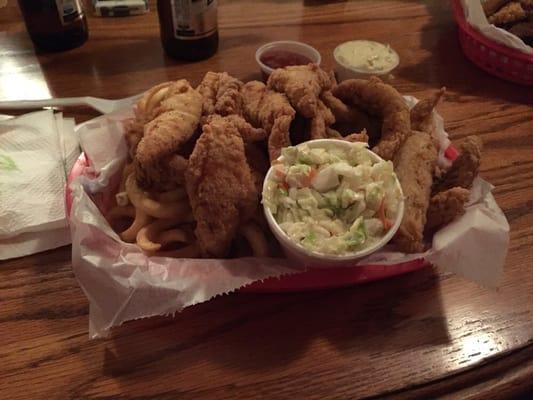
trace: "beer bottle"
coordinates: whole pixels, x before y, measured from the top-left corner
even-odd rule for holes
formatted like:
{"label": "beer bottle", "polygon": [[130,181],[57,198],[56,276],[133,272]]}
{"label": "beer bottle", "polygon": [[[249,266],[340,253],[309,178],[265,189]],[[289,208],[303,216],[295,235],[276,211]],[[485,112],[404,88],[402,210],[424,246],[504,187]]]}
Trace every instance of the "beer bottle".
{"label": "beer bottle", "polygon": [[208,58],[214,54],[218,49],[217,4],[217,0],[158,0],[157,5],[160,24],[161,41],[165,51],[170,57],[181,60],[194,61]]}
{"label": "beer bottle", "polygon": [[28,32],[35,46],[39,49],[45,51],[59,51],[71,49],[82,45],[88,38],[88,30],[86,18],[81,5],[81,0],[18,0],[19,6],[22,12]]}

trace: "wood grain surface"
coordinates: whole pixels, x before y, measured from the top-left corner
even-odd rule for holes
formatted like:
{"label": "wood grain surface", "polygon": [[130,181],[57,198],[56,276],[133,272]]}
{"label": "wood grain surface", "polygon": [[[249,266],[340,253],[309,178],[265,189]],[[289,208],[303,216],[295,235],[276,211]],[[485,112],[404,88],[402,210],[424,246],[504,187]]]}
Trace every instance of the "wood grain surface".
{"label": "wood grain surface", "polygon": [[[458,141],[470,134],[480,134],[486,146],[480,175],[496,186],[494,192],[511,225],[511,239],[504,275],[498,290],[488,289],[430,268],[401,277],[340,290],[275,295],[232,294],[190,308],[172,318],[156,318],[128,323],[114,331],[108,340],[88,340],[88,303],[72,274],[69,247],[0,263],[0,399],[156,398],[161,399],[222,399],[431,398],[494,399],[533,395],[533,381],[533,129],[532,90],[493,78],[469,63],[461,54],[451,13],[445,1],[219,1],[220,50],[212,59],[188,65],[165,58],[160,45],[156,14],[117,19],[89,18],[90,39],[83,47],[64,53],[36,55],[22,24],[15,0],[9,0],[6,8],[0,9],[0,100],[8,100],[87,95],[117,98],[133,95],[161,81],[184,77],[195,83],[209,70],[224,70],[244,80],[260,77],[254,58],[255,49],[264,42],[279,39],[303,40],[321,51],[325,68],[333,67],[332,49],[340,42],[356,37],[391,43],[402,59],[392,84],[403,93],[421,97],[444,85],[449,92],[439,109],[451,138]],[[87,109],[67,110],[80,122],[96,115]]]}

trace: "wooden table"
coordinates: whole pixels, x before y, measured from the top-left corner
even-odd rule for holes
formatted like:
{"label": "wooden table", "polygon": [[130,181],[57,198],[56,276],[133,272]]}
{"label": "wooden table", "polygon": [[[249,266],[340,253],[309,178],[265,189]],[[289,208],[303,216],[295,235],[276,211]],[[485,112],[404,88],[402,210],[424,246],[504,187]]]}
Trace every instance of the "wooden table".
{"label": "wooden table", "polygon": [[[137,17],[113,19],[90,18],[90,40],[81,48],[65,53],[35,56],[13,0],[0,14],[0,100],[87,95],[116,98],[135,94],[159,82],[184,77],[195,83],[209,70],[224,70],[244,80],[260,77],[253,56],[260,43],[278,39],[304,40],[321,50],[324,67],[333,67],[332,48],[345,39],[367,38],[390,43],[400,54],[401,66],[395,73],[394,84],[401,92],[421,97],[444,85],[448,90],[447,100],[439,107],[453,140],[478,133],[486,145],[481,175],[496,186],[494,193],[511,225],[511,241],[504,275],[499,290],[491,290],[430,268],[394,279],[340,290],[293,294],[267,295],[235,294],[192,307],[172,318],[157,318],[129,323],[115,330],[109,340],[88,340],[88,303],[72,274],[69,247],[0,263],[0,399],[152,398],[213,399],[258,398],[312,399],[377,397],[406,398],[505,398],[533,391],[533,282],[530,269],[533,257],[533,131],[532,90],[501,81],[484,73],[465,60],[458,45],[455,26],[446,2],[380,1],[220,1],[219,14],[221,42],[219,52],[209,60],[187,65],[167,59],[161,51],[156,12]],[[73,110],[79,122],[96,115],[89,110]]]}

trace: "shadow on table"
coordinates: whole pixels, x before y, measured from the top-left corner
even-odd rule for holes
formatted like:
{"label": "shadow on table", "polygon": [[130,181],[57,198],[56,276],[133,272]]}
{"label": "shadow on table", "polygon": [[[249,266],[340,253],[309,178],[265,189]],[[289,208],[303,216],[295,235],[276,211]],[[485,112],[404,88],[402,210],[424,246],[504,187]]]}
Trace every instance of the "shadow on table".
{"label": "shadow on table", "polygon": [[111,42],[106,44],[103,39],[101,44],[88,43],[78,48],[63,53],[39,54],[39,60],[44,72],[56,75],[71,73],[81,76],[109,76],[118,75],[130,72],[149,71],[166,66],[159,38],[155,37],[149,39],[141,38],[137,40],[130,39],[122,43]]}
{"label": "shadow on table", "polygon": [[469,61],[463,53],[459,42],[456,25],[449,2],[430,1],[423,3],[431,17],[430,21],[421,29],[421,49],[428,51],[428,56],[414,65],[399,68],[395,71],[395,75],[409,81],[427,84],[437,87],[446,86],[450,91],[471,96],[491,98],[500,98],[508,102],[523,104],[531,104],[530,91],[527,87],[502,80],[483,71]]}
{"label": "shadow on table", "polygon": [[303,0],[303,3],[305,7],[308,7],[321,6],[327,3],[327,4],[334,3],[343,3],[348,1],[346,0],[328,0],[327,2],[323,0]]}
{"label": "shadow on table", "polygon": [[439,278],[430,267],[395,279],[337,290],[292,294],[272,294],[260,295],[244,294],[224,297],[187,309],[172,320],[159,318],[131,323],[117,330],[105,353],[104,374],[121,378],[136,370],[150,366],[150,375],[170,371],[177,371],[207,363],[241,371],[276,369],[297,359],[317,341],[326,341],[341,354],[353,353],[363,357],[376,355],[388,351],[395,352],[450,342],[439,290]]}
{"label": "shadow on table", "polygon": [[[235,34],[224,37],[221,41],[219,51],[211,58],[196,62],[188,62],[172,59],[164,53],[158,34],[150,37],[129,38],[122,43],[118,43],[114,40],[107,43],[103,38],[96,38],[81,47],[61,53],[39,54],[40,67],[48,82],[58,81],[66,76],[77,76],[81,82],[88,82],[91,90],[99,90],[98,86],[104,82],[108,84],[118,86],[118,90],[123,90],[124,84],[133,85],[138,80],[144,88],[152,83],[183,78],[188,79],[193,84],[198,84],[204,73],[210,70],[219,71],[225,70],[224,63],[224,52],[233,52],[242,47],[253,46],[262,37],[254,34]],[[26,46],[29,52],[33,51],[32,43],[27,40]],[[126,80],[124,74],[131,74],[132,83]],[[107,78],[117,76],[116,83]],[[140,78],[139,73],[147,73]],[[253,52],[249,58],[253,60]],[[56,87],[61,85],[54,82]]]}

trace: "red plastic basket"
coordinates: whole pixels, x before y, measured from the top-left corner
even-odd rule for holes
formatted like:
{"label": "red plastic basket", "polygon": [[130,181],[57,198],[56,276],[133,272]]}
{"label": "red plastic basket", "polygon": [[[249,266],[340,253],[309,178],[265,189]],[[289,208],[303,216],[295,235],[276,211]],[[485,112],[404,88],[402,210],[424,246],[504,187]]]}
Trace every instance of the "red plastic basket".
{"label": "red plastic basket", "polygon": [[451,0],[454,16],[459,28],[459,39],[463,52],[468,59],[480,68],[491,74],[506,80],[524,85],[533,86],[533,55],[523,53],[517,50],[498,43],[488,38],[469,24],[466,20],[460,0]]}

